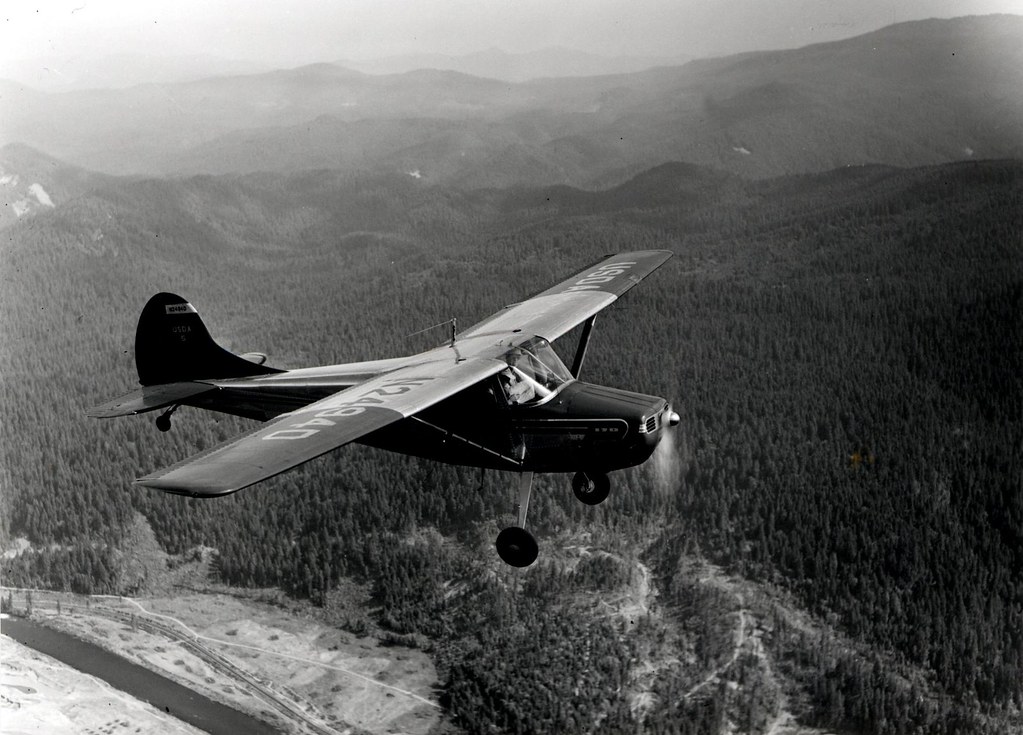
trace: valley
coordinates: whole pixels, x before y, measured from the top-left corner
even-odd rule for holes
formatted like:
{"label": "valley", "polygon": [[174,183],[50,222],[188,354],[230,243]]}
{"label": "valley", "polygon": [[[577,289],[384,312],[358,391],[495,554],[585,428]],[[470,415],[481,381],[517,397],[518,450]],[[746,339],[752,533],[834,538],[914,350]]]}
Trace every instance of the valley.
{"label": "valley", "polygon": [[[0,159],[0,537],[4,610],[23,611],[32,588],[35,617],[90,639],[290,732],[916,733],[1006,735],[1023,728],[1023,419],[1023,117],[1017,86],[1023,25],[1016,15],[904,23],[844,41],[602,76],[503,81],[438,70],[376,75],[328,64],[111,89],[44,92],[0,84],[5,116]],[[582,379],[669,398],[682,423],[647,465],[614,474],[609,500],[592,508],[574,500],[567,475],[537,476],[528,520],[541,552],[533,566],[516,571],[499,562],[493,539],[514,518],[514,473],[472,471],[351,445],[233,495],[206,501],[138,488],[132,479],[228,440],[257,423],[182,407],[166,434],[148,416],[90,420],[86,410],[136,386],[135,327],[140,309],[155,292],[174,291],[193,303],[220,344],[286,369],[414,354],[444,339],[431,324],[470,325],[614,251],[669,248],[675,258],[599,318]],[[3,696],[27,715],[71,719],[75,709],[38,713],[43,695],[79,678],[21,650],[3,674]],[[135,706],[128,726],[101,714],[109,692],[89,687],[89,722],[113,732],[160,721]],[[574,353],[578,329],[555,343],[563,358]]]}
{"label": "valley", "polygon": [[[35,590],[6,590],[16,611],[23,612],[30,603],[34,620],[92,642],[287,732],[435,732],[444,715],[433,695],[440,685],[428,656],[414,649],[381,645],[382,632],[356,637],[324,624],[322,609],[291,603],[272,591],[225,589],[201,591],[182,587],[171,597],[138,599],[106,595],[83,596]],[[750,599],[757,613],[746,607],[731,611],[707,610],[706,615],[723,615],[734,622],[734,629],[717,641],[720,662],[708,670],[682,695],[684,701],[699,701],[711,687],[737,688],[740,656],[752,656],[758,663],[756,676],[770,692],[752,721],[738,701],[727,708],[727,720],[747,719],[740,729],[770,733],[821,733],[820,729],[797,725],[762,639],[768,609],[785,609],[781,596],[728,576],[715,566],[695,559],[689,572],[695,585],[723,590],[741,604]],[[663,634],[676,639],[686,634],[674,624],[672,609],[659,606],[648,567],[636,561],[637,579],[612,600],[582,592],[572,605],[619,619],[627,634],[642,626],[636,640],[651,643]],[[640,722],[657,703],[652,685],[663,668],[681,665],[677,652],[662,651],[663,659],[649,658],[629,674],[632,715]],[[17,672],[41,671],[38,655],[11,656],[4,682],[6,701],[19,709],[19,717],[30,716],[32,698],[10,683]],[[568,544],[558,553],[559,563],[571,568],[577,558],[603,553],[589,547]],[[101,719],[104,705],[100,703],[94,716]],[[5,639],[5,650],[17,645]],[[48,663],[51,673],[61,670]]]}

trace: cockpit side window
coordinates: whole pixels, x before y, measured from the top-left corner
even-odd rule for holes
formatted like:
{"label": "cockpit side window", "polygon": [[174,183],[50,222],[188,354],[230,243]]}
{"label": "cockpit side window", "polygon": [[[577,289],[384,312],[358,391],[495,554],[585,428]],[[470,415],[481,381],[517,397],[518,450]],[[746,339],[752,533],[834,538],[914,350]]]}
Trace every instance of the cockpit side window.
{"label": "cockpit side window", "polygon": [[509,405],[527,405],[544,401],[568,381],[572,380],[572,376],[545,339],[537,338],[512,349],[506,356],[508,367],[499,374],[499,382]]}

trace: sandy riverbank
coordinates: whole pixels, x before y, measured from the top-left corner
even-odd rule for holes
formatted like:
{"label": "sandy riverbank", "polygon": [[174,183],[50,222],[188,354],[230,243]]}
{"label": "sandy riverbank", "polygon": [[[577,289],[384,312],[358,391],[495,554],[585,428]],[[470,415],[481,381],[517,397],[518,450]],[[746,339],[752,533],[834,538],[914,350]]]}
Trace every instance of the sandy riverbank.
{"label": "sandy riverbank", "polygon": [[[381,645],[376,638],[355,636],[279,607],[225,594],[191,593],[183,596],[132,600],[33,593],[33,617],[94,642],[199,691],[206,696],[270,721],[287,732],[357,732],[426,734],[443,716],[436,702],[436,673],[428,656],[419,650]],[[102,722],[105,704],[99,699],[85,702],[72,713],[84,721]],[[40,677],[39,664],[25,664],[22,669]],[[21,690],[3,691],[18,702]],[[15,593],[15,608],[23,607],[23,598]],[[131,715],[129,732],[140,726]],[[69,668],[67,676],[78,674]]]}

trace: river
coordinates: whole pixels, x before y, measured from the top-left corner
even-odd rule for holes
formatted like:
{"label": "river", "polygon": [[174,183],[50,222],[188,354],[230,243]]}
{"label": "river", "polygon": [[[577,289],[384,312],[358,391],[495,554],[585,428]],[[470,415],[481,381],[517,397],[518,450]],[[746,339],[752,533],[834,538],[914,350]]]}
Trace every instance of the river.
{"label": "river", "polygon": [[123,691],[191,725],[214,735],[235,735],[239,733],[250,733],[254,735],[270,735],[280,732],[267,723],[207,698],[188,688],[91,643],[23,618],[5,618],[0,621],[0,633],[89,675],[94,676]]}

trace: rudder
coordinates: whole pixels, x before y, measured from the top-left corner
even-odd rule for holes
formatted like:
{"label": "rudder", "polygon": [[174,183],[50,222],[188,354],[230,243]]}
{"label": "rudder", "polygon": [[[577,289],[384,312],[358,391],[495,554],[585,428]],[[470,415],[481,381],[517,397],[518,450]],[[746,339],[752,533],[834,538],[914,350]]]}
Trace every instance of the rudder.
{"label": "rudder", "polygon": [[135,357],[140,383],[145,386],[193,380],[254,376],[282,372],[277,369],[251,362],[224,349],[213,340],[197,311],[187,300],[175,294],[165,292],[156,294],[148,301],[139,318],[135,342]]}

